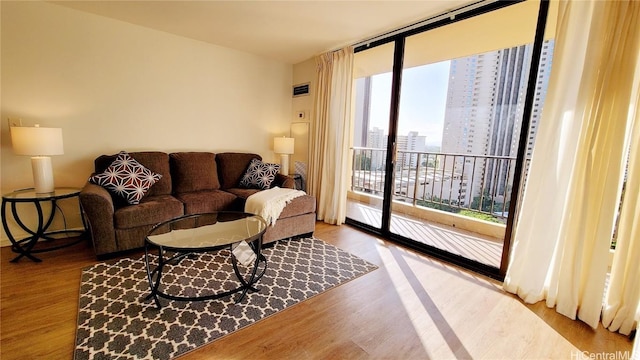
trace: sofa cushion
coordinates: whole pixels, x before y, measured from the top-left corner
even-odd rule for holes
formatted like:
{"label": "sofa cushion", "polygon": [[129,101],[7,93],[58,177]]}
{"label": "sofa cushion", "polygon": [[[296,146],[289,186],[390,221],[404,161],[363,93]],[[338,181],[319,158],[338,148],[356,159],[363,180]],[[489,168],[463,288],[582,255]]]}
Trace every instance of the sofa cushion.
{"label": "sofa cushion", "polygon": [[[162,178],[152,186],[146,196],[165,195],[170,195],[172,191],[172,181],[169,164],[169,155],[163,152],[152,151],[148,152],[129,152],[129,155],[141,164],[150,170],[158,174],[162,175]],[[117,154],[113,155],[102,155],[95,159],[95,173],[103,172],[116,158]]]}
{"label": "sofa cushion", "polygon": [[280,169],[280,165],[276,164],[262,162],[261,160],[256,159],[252,159],[239,184],[241,188],[256,189],[260,189],[262,190],[269,189]]}
{"label": "sofa cushion", "polygon": [[127,203],[133,205],[139,203],[153,185],[161,179],[162,175],[156,173],[150,170],[131,157],[127,152],[121,151],[113,162],[102,172],[94,175],[89,178],[90,182],[104,187],[113,193],[125,199]]}
{"label": "sofa cushion", "polygon": [[165,221],[183,215],[183,204],[171,195],[146,196],[138,205],[132,206],[126,206],[116,210],[114,214],[114,224],[115,228],[124,229],[137,227],[147,225],[154,225],[160,222]]}
{"label": "sofa cushion", "polygon": [[216,190],[220,188],[220,184],[218,179],[217,164],[215,160],[215,154],[208,152],[181,152],[169,154],[171,172],[173,180],[173,192],[180,193],[193,192],[207,190]]}
{"label": "sofa cushion", "polygon": [[250,196],[262,190],[257,189],[254,189],[238,188],[231,188],[224,190],[231,193],[235,195],[243,200],[245,200]]}
{"label": "sofa cushion", "polygon": [[248,153],[238,153],[229,152],[225,153],[220,153],[216,154],[216,160],[218,167],[218,171],[221,189],[225,189],[238,187],[241,179],[249,165],[252,159],[262,160],[260,155]]}
{"label": "sofa cushion", "polygon": [[185,215],[201,213],[206,213],[220,211],[229,209],[235,201],[237,197],[231,193],[219,190],[213,190],[209,191],[205,191],[186,193],[181,193],[174,196],[184,204],[184,209]]}

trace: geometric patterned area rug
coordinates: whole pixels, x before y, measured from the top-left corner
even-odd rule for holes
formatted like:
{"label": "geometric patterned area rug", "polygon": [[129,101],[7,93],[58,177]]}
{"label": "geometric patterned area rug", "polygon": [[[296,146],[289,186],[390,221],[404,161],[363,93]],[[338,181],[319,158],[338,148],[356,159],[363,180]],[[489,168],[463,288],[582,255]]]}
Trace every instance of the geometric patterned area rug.
{"label": "geometric patterned area rug", "polygon": [[[263,277],[255,284],[259,292],[249,292],[239,304],[234,303],[239,293],[221,299],[201,301],[176,301],[160,298],[162,309],[157,309],[154,300],[144,300],[150,291],[145,268],[144,256],[133,259],[127,258],[95,265],[83,270],[81,282],[74,359],[172,359],[272,315],[284,309],[374,270],[377,266],[314,237],[277,242],[261,252],[267,259],[267,267]],[[163,275],[163,291],[191,296],[203,294],[201,288],[216,292],[237,287],[238,282],[232,269],[229,251],[223,250],[216,253],[203,253],[185,258],[169,272]]]}

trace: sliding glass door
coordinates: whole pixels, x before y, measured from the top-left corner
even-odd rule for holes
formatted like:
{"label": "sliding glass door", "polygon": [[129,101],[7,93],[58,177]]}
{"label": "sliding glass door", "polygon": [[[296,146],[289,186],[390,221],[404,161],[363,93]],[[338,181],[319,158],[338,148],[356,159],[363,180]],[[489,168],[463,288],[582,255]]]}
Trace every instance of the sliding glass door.
{"label": "sliding glass door", "polygon": [[[356,106],[353,147],[353,169],[349,193],[347,217],[350,221],[375,230],[404,244],[489,272],[497,272],[501,266],[506,226],[510,216],[510,208],[515,179],[526,176],[526,158],[530,157],[535,139],[535,131],[544,101],[553,51],[553,39],[547,39],[538,53],[540,57],[534,56],[533,46],[540,4],[536,1],[525,1],[424,31],[413,31],[386,44],[357,53],[355,62]],[[515,172],[519,146],[526,146],[523,171]],[[526,103],[531,68],[538,68],[536,82]],[[522,145],[521,131],[527,132],[527,143]],[[531,115],[523,122],[526,107]],[[554,33],[552,25],[547,33]]]}
{"label": "sliding glass door", "polygon": [[369,54],[356,54],[354,82],[355,86],[355,112],[353,138],[351,183],[349,187],[347,207],[347,217],[352,219],[376,231],[382,231],[383,210],[389,137],[392,81],[392,73],[394,49],[394,43],[389,43],[373,49]]}

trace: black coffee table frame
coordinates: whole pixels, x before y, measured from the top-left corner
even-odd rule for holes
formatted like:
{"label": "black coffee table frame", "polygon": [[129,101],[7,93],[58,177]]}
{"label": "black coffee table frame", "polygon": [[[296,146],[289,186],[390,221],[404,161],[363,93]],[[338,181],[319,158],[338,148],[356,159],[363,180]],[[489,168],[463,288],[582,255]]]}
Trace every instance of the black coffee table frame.
{"label": "black coffee table frame", "polygon": [[[157,224],[150,230],[149,234],[156,232],[158,228],[167,227],[173,223],[190,219],[197,221],[198,217],[209,216],[214,216],[222,222],[252,217],[263,223],[263,227],[260,232],[245,239],[256,255],[249,278],[245,280],[238,267],[238,261],[232,250],[236,241],[221,245],[197,247],[176,247],[156,244],[149,240],[148,235],[145,239],[145,264],[151,292],[144,300],[153,298],[158,309],[162,307],[159,300],[160,297],[171,300],[182,301],[200,301],[216,299],[229,296],[235,293],[243,292],[235,302],[240,303],[249,291],[254,292],[260,291],[254,285],[266,273],[267,263],[266,258],[261,254],[262,244],[262,236],[266,229],[266,223],[261,217],[251,214],[239,212],[220,212],[215,213],[188,215]],[[184,296],[166,293],[160,290],[161,280],[166,266],[179,263],[184,258],[197,254],[222,250],[227,248],[230,250],[233,270],[241,285],[236,288],[218,293],[200,296]],[[153,270],[150,260],[152,248],[156,248],[158,252],[158,264]],[[264,263],[263,269],[258,273],[259,266]]]}

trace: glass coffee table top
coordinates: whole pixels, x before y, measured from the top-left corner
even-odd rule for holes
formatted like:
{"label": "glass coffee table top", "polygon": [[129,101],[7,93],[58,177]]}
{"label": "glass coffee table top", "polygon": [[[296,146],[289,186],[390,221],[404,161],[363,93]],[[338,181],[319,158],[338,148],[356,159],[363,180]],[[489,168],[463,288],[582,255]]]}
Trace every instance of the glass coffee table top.
{"label": "glass coffee table top", "polygon": [[[185,301],[192,301],[216,299],[242,292],[236,302],[239,303],[249,291],[260,291],[253,285],[265,274],[267,261],[261,252],[263,234],[267,228],[265,220],[260,216],[239,212],[218,212],[184,216],[161,223],[152,228],[145,239],[145,264],[151,293],[145,299],[154,299],[157,308],[161,308],[160,297],[172,300]],[[198,290],[199,295],[194,295],[189,292],[180,292],[180,286],[163,286],[163,275],[172,272],[172,268],[179,265],[184,258],[196,256],[200,253],[217,252],[225,249],[229,250],[232,268],[237,280],[235,288],[224,287],[222,292],[207,288]],[[204,284],[210,284],[210,279],[198,279]],[[157,256],[152,256],[150,252],[157,249]],[[244,271],[239,270],[238,262],[242,263]],[[193,271],[195,277],[200,271]],[[258,267],[262,267],[262,271],[258,273]]]}
{"label": "glass coffee table top", "polygon": [[202,250],[213,249],[243,241],[251,242],[263,234],[267,227],[266,222],[259,216],[251,214],[238,212],[220,212],[216,213],[199,214],[187,216],[168,221],[155,227],[147,236],[147,241],[152,244],[166,249],[181,250]]}

